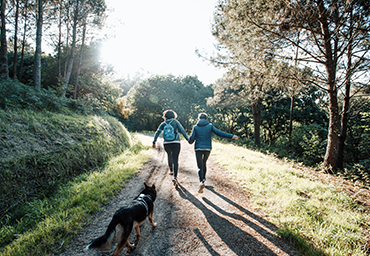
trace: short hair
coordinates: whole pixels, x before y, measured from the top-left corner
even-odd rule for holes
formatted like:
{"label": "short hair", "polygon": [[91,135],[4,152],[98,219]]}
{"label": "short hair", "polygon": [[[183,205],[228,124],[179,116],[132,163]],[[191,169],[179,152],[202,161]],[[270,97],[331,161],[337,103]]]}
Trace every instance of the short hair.
{"label": "short hair", "polygon": [[208,119],[208,115],[205,113],[199,113],[198,118],[199,119]]}
{"label": "short hair", "polygon": [[165,119],[177,118],[177,113],[175,111],[171,110],[167,110],[163,112],[163,114],[162,118]]}

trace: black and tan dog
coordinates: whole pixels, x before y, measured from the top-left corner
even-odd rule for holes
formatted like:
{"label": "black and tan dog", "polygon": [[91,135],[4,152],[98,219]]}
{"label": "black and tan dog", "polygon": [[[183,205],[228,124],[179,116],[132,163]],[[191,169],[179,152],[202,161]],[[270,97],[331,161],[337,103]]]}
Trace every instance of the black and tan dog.
{"label": "black and tan dog", "polygon": [[104,250],[110,247],[116,235],[117,239],[117,247],[112,256],[117,256],[122,249],[126,246],[131,249],[135,248],[135,244],[130,244],[128,239],[133,228],[136,230],[136,237],[134,243],[138,243],[140,239],[140,226],[148,216],[149,221],[154,228],[156,225],[153,221],[153,203],[156,198],[156,194],[155,185],[149,186],[144,183],[145,188],[132,202],[116,211],[104,235],[93,240],[87,247],[87,249],[96,248],[100,250]]}

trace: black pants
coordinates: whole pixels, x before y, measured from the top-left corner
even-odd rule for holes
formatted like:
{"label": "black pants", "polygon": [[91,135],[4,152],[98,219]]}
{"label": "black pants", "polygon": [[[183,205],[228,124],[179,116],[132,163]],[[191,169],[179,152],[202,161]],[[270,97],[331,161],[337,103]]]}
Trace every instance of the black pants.
{"label": "black pants", "polygon": [[207,172],[206,163],[207,161],[211,151],[207,150],[197,150],[196,153],[196,158],[198,169],[198,174],[200,182],[205,181],[206,177],[206,170]]}
{"label": "black pants", "polygon": [[178,161],[180,150],[180,143],[166,143],[168,144],[164,144],[164,148],[167,153],[168,158],[168,162],[169,168],[171,172],[174,172],[174,177],[177,177],[178,169]]}

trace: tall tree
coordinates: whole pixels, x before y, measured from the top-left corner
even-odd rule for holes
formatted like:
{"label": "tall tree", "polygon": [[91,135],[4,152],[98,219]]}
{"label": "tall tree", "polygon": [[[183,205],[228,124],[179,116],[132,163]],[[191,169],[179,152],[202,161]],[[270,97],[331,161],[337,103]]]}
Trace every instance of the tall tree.
{"label": "tall tree", "polygon": [[26,1],[23,1],[24,5],[22,11],[22,15],[24,25],[23,32],[22,42],[21,45],[22,45],[21,50],[21,58],[19,68],[19,72],[18,80],[22,82],[22,77],[24,61],[24,57],[25,49],[27,42],[26,42],[28,27],[28,17],[27,13],[29,6],[28,0],[24,0]]}
{"label": "tall tree", "polygon": [[[313,1],[291,1],[281,0],[268,2],[261,0],[220,0],[215,16],[215,27],[226,32],[218,40],[235,42],[230,45],[226,45],[228,51],[231,47],[233,53],[238,51],[244,54],[249,55],[246,51],[252,48],[245,45],[254,45],[256,50],[270,53],[273,59],[285,61],[294,61],[296,52],[291,50],[298,47],[300,52],[298,59],[299,65],[307,64],[316,72],[315,80],[305,81],[314,84],[327,94],[330,120],[328,130],[328,142],[323,167],[336,168],[338,138],[340,129],[338,100],[339,80],[338,71],[343,62],[343,57],[348,45],[348,39],[342,36],[342,32],[347,23],[348,15],[347,9],[354,2],[348,1],[317,0]],[[362,31],[368,33],[369,22],[366,27],[356,20],[354,27],[358,25]],[[269,43],[262,44],[258,43],[261,37]],[[360,54],[358,60],[360,60],[368,55]],[[360,5],[355,5],[359,10],[365,8]],[[296,39],[299,32],[300,39],[298,44]],[[360,43],[357,37],[355,44]]]}
{"label": "tall tree", "polygon": [[19,10],[19,1],[21,0],[16,0],[16,4],[15,9],[16,7],[15,16],[15,20],[14,37],[14,49],[13,66],[11,76],[13,78],[17,76],[17,71],[18,47],[18,28]]}
{"label": "tall tree", "polygon": [[76,45],[77,33],[77,28],[79,20],[79,10],[80,0],[75,0],[74,3],[73,21],[72,30],[72,41],[71,50],[67,66],[64,84],[62,90],[62,96],[64,97],[66,94],[69,84],[72,71],[74,62]]}
{"label": "tall tree", "polygon": [[37,3],[37,18],[36,39],[36,47],[34,65],[34,84],[35,88],[40,89],[41,87],[41,55],[42,35],[43,15],[43,0],[38,0]]}
{"label": "tall tree", "polygon": [[1,36],[0,42],[1,40],[0,57],[0,77],[3,78],[7,79],[9,76],[8,64],[7,49],[6,27],[6,20],[5,16],[6,4],[5,0],[0,0],[1,6],[1,33],[0,38]]}
{"label": "tall tree", "polygon": [[76,79],[73,94],[73,99],[77,100],[77,95],[79,79],[81,70],[83,57],[84,53],[85,42],[86,34],[86,29],[87,25],[86,22],[86,18],[84,18],[83,24],[82,41],[80,51],[78,66],[77,65]]}

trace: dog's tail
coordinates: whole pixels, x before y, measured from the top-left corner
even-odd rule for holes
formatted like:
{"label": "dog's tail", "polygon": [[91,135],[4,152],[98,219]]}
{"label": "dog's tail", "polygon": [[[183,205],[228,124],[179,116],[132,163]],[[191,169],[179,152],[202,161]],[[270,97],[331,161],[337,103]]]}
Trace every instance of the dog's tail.
{"label": "dog's tail", "polygon": [[115,236],[115,227],[119,224],[117,220],[114,217],[113,219],[109,225],[104,235],[91,241],[89,245],[85,248],[87,249],[91,249],[95,248],[100,250],[104,250],[109,248],[111,245]]}

